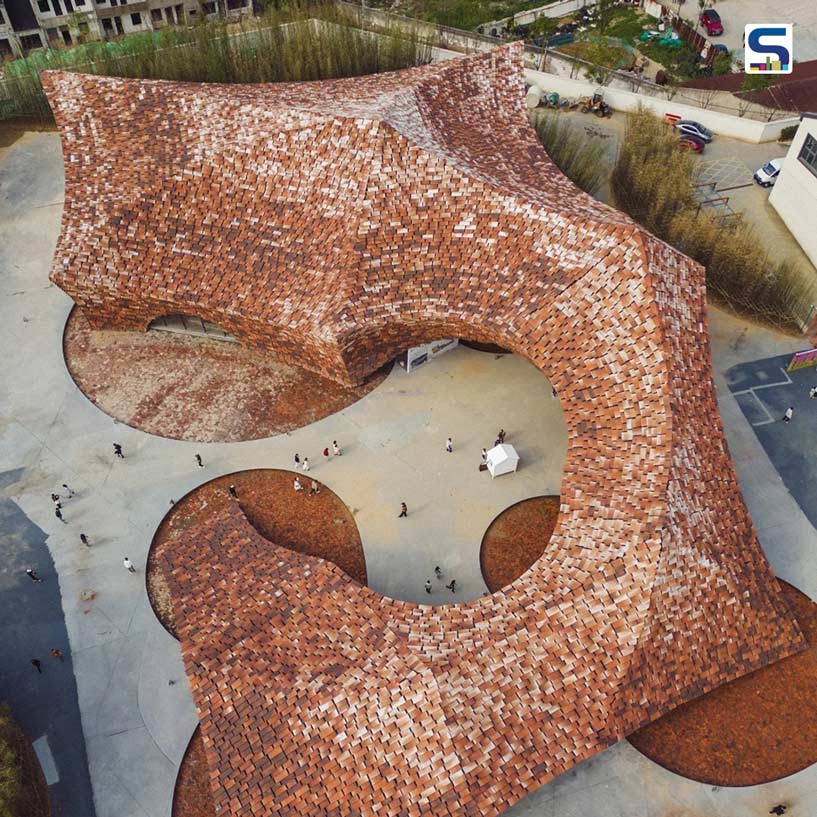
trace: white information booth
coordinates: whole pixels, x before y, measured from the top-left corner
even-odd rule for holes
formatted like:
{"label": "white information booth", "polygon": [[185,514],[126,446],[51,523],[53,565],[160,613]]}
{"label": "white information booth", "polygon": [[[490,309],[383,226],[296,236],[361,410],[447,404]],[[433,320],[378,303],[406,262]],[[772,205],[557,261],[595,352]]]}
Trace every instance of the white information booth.
{"label": "white information booth", "polygon": [[519,457],[514,447],[508,444],[501,444],[494,447],[487,452],[487,467],[493,479],[496,476],[517,471]]}

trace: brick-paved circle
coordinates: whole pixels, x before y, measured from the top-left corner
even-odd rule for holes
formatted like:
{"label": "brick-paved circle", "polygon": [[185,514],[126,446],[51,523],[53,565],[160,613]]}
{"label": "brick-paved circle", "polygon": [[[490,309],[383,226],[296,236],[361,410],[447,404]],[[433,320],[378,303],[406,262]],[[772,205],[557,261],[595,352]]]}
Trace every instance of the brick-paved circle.
{"label": "brick-paved circle", "polygon": [[536,562],[541,556],[549,542],[557,521],[559,509],[559,496],[541,496],[525,499],[503,510],[490,524],[483,535],[480,551],[480,565],[485,583],[491,592],[495,592],[511,584]]}
{"label": "brick-paved circle", "polygon": [[817,762],[817,639],[817,605],[795,588],[781,581],[782,590],[809,644],[808,649],[735,680],[677,708],[628,737],[630,743],[653,761],[679,775],[714,786],[753,786],[789,776]]}
{"label": "brick-paved circle", "polygon": [[328,560],[337,565],[355,581],[366,584],[365,558],[357,526],[349,509],[335,493],[319,482],[320,494],[310,495],[312,474],[297,474],[305,489],[297,494],[293,488],[294,472],[278,469],[254,469],[221,476],[198,486],[171,507],[154,534],[147,560],[146,577],[148,595],[155,614],[166,629],[177,638],[178,634],[166,573],[166,564],[176,564],[174,548],[185,531],[216,515],[230,505],[229,484],[235,484],[240,507],[261,535],[270,538],[278,545]]}
{"label": "brick-paved circle", "polygon": [[79,389],[102,411],[127,425],[161,437],[202,442],[233,442],[258,439],[295,430],[339,411],[365,396],[383,382],[390,370],[390,363],[368,376],[361,385],[349,387],[283,360],[273,352],[210,339],[162,332],[93,331],[79,308],[73,309],[66,324],[62,346],[66,365]]}

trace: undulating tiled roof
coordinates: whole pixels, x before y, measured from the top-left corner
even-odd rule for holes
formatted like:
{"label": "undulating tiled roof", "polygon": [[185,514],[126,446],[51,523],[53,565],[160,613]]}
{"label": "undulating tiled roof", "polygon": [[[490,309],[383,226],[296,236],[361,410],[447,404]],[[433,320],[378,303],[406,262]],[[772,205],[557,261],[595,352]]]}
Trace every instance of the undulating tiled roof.
{"label": "undulating tiled roof", "polygon": [[54,72],[42,76],[64,140],[66,211],[51,278],[76,299],[97,328],[143,328],[157,314],[184,311],[214,321],[238,336],[344,381],[357,381],[390,356],[422,340],[456,336],[498,343],[525,356],[543,371],[558,391],[569,433],[560,518],[542,557],[506,590],[467,604],[431,607],[393,601],[355,583],[333,565],[279,548],[257,535],[236,505],[180,538],[168,559],[185,662],[199,713],[219,814],[247,817],[309,816],[497,815],[528,792],[684,701],[805,646],[756,539],[724,440],[710,369],[703,268],[577,189],[551,163],[525,119],[521,45],[481,55],[387,75],[305,84],[222,86],[123,80]]}

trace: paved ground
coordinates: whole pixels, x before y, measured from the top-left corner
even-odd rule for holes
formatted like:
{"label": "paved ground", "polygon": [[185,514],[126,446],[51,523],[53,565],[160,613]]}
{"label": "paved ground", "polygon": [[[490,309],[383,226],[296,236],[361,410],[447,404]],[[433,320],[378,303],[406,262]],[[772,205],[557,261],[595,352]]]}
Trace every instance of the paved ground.
{"label": "paved ground", "polygon": [[[0,642],[3,658],[3,670],[0,674],[0,700],[10,703],[20,724],[32,740],[49,786],[53,816],[69,817],[94,813],[84,742],[77,739],[82,729],[72,657],[61,604],[59,584],[44,531],[31,522],[15,503],[5,497],[5,488],[18,482],[22,475],[19,470],[0,473],[0,626]],[[24,573],[30,566],[43,581],[35,584]],[[62,650],[63,662],[49,654],[53,647]],[[42,675],[30,663],[31,659],[41,660]]]}
{"label": "paved ground", "polygon": [[[150,540],[172,497],[180,497],[204,479],[243,468],[289,466],[294,449],[314,460],[328,439],[341,440],[345,457],[315,468],[316,477],[342,496],[355,514],[365,548],[371,585],[390,595],[425,601],[422,584],[430,566],[440,561],[464,591],[460,599],[484,592],[477,559],[482,532],[501,509],[526,496],[558,492],[565,444],[561,410],[544,379],[520,358],[459,350],[408,376],[398,370],[361,402],[293,434],[247,443],[202,445],[155,438],[114,423],[80,395],[65,369],[59,343],[70,300],[46,280],[59,225],[62,175],[56,134],[30,135],[0,154],[0,337],[7,352],[0,361],[0,470],[15,471],[6,490],[21,515],[43,532],[57,573],[98,817],[168,817],[175,775],[196,721],[176,642],[163,630],[148,606],[142,570]],[[789,816],[817,814],[817,767],[778,783],[744,789],[713,789],[677,777],[644,759],[625,741],[534,793],[509,811],[515,815],[605,817],[742,817],[765,814],[778,801],[793,803]],[[736,364],[789,352],[802,344],[713,312],[713,335],[717,383],[731,448],[760,537],[778,574],[817,598],[817,566],[812,557],[816,533],[782,484],[725,383],[724,372]],[[480,447],[490,441],[501,424],[521,451],[523,470],[492,482],[477,470]],[[57,694],[25,699],[24,723],[39,710],[70,707],[75,699],[68,683]],[[66,507],[67,526],[55,520],[49,494],[65,480],[80,492]],[[411,518],[397,521],[395,508],[402,498],[410,503]],[[135,577],[122,569],[122,557],[128,554],[140,570]],[[66,768],[65,747],[52,745],[57,768]],[[122,442],[128,459],[114,462],[111,442]],[[449,433],[454,435],[456,454],[445,455],[442,444]],[[95,544],[89,551],[77,540],[84,529]],[[192,460],[198,450],[208,465],[203,475]]]}
{"label": "paved ground", "polygon": [[[792,355],[784,355],[737,365],[727,372],[729,388],[746,416],[769,457],[791,493],[813,525],[817,526],[817,495],[814,490],[817,479],[817,459],[814,455],[814,442],[817,438],[817,400],[809,398],[809,390],[817,384],[817,373],[814,368],[786,371]],[[788,407],[793,407],[795,412],[791,423],[784,423],[781,418]]]}
{"label": "paved ground", "polygon": [[[817,3],[811,0],[728,0],[718,0],[717,10],[723,20],[724,34],[712,40],[725,44],[730,50],[739,49],[742,57],[744,25],[751,23],[794,23],[794,58],[798,61],[803,61],[817,59]],[[682,15],[688,19],[695,17],[698,8],[697,4],[687,3],[682,8]]]}

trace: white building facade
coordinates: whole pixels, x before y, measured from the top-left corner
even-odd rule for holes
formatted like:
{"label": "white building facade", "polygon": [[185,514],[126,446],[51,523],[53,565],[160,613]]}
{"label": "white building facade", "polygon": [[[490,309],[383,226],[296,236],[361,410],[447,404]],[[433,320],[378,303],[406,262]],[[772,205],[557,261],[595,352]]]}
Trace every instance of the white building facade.
{"label": "white building facade", "polygon": [[769,200],[813,264],[817,267],[817,113],[803,113],[801,121]]}

